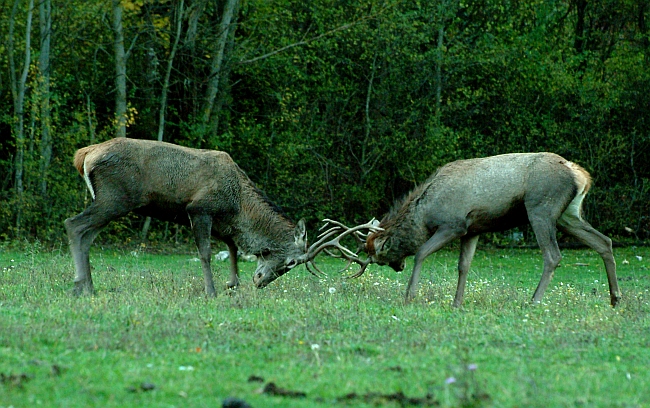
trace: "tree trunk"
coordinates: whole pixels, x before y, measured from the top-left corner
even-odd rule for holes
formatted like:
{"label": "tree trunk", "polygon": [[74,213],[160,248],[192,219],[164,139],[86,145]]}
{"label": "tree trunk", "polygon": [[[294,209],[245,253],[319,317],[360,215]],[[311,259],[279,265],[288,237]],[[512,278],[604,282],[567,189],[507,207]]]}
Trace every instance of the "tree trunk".
{"label": "tree trunk", "polygon": [[41,43],[39,61],[39,70],[41,77],[40,83],[41,93],[40,115],[41,117],[41,148],[40,171],[40,192],[42,197],[45,198],[47,193],[47,177],[52,155],[52,138],[50,132],[51,128],[50,109],[50,52],[51,30],[51,0],[41,0],[39,7],[40,23],[40,39]]}
{"label": "tree trunk", "polygon": [[372,64],[370,78],[369,77],[365,105],[365,134],[363,143],[361,147],[361,155],[359,163],[362,170],[361,176],[359,180],[359,185],[363,185],[366,176],[371,171],[373,166],[369,164],[370,160],[369,156],[371,156],[368,151],[369,143],[370,145],[372,123],[370,115],[370,106],[377,66],[376,62],[378,57],[376,50]]}
{"label": "tree trunk", "polygon": [[113,0],[112,5],[114,41],[116,80],[116,105],[115,109],[116,133],[116,137],[126,137],[127,110],[126,83],[126,55],[124,45],[124,40],[122,22],[122,8],[119,0]]}
{"label": "tree trunk", "polygon": [[436,87],[435,112],[436,126],[440,126],[441,109],[442,101],[442,70],[443,56],[444,34],[444,28],[441,22],[441,25],[438,30],[437,48],[436,69]]}
{"label": "tree trunk", "polygon": [[87,121],[89,137],[89,141],[90,145],[95,143],[95,125],[93,122],[93,114],[92,105],[90,97],[90,94],[86,93],[86,107]]}
{"label": "tree trunk", "polygon": [[[230,85],[229,80],[232,67],[232,64],[222,64],[220,75],[219,90],[212,109],[213,114],[210,120],[210,135],[217,135],[219,131],[220,119],[220,112],[227,99],[227,96],[230,90]],[[238,10],[236,7],[230,27],[225,50],[224,51],[225,56],[231,55],[235,45],[235,30],[237,23],[237,16]]]}
{"label": "tree trunk", "polygon": [[213,108],[215,99],[218,92],[221,75],[221,67],[223,62],[224,52],[229,34],[231,23],[236,9],[238,5],[239,0],[227,0],[223,13],[221,23],[219,29],[219,36],[212,53],[212,62],[210,71],[210,75],[206,92],[206,98],[203,119],[203,123],[208,131],[213,129],[207,129],[213,116]]}
{"label": "tree trunk", "polygon": [[16,144],[15,171],[16,217],[16,236],[21,236],[23,185],[23,176],[25,139],[24,130],[24,102],[26,89],[26,85],[31,59],[31,26],[32,20],[33,0],[29,1],[26,24],[25,49],[24,61],[20,77],[18,79],[14,56],[15,51],[14,44],[14,32],[16,15],[18,10],[19,0],[15,0],[13,5],[12,12],[9,24],[8,43],[8,48],[11,77],[11,86],[14,105],[14,113],[13,128]]}
{"label": "tree trunk", "polygon": [[158,141],[163,141],[165,121],[165,116],[167,105],[167,96],[169,88],[170,78],[173,65],[173,61],[176,54],[181,33],[183,14],[184,0],[181,0],[178,9],[176,33],[170,52],[170,54],[167,62],[167,66],[161,92],[159,116],[159,124],[157,137]]}
{"label": "tree trunk", "polygon": [[188,10],[188,20],[186,34],[184,42],[185,46],[189,48],[194,48],[196,37],[197,36],[198,22],[205,9],[205,7],[207,4],[207,0],[200,0],[198,1],[193,1],[191,5]]}
{"label": "tree trunk", "polygon": [[645,18],[645,14],[648,4],[646,0],[638,0],[638,25],[639,31],[641,35],[641,43],[645,53],[645,61],[647,65],[650,60],[650,53],[648,52],[650,48],[650,39],[648,36],[647,24]]}
{"label": "tree trunk", "polygon": [[[583,54],[585,47],[587,32],[585,25],[586,10],[588,4],[588,0],[576,0],[576,12],[577,14],[574,43],[574,49],[578,55]],[[581,79],[587,66],[587,59],[585,57],[579,62],[578,67],[579,76]]]}

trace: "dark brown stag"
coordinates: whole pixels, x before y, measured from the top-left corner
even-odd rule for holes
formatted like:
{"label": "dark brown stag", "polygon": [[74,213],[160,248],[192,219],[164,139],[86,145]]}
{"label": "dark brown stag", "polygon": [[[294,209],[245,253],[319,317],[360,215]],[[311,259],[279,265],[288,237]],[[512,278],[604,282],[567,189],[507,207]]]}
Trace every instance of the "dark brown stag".
{"label": "dark brown stag", "polygon": [[554,272],[562,259],[556,238],[556,229],[573,236],[599,253],[604,262],[609,284],[611,305],[615,306],[621,298],[616,275],[616,267],[610,239],[596,230],[582,218],[582,202],[591,185],[591,177],[583,168],[553,153],[514,153],[478,159],[456,161],[443,166],[424,183],[415,189],[384,218],[379,225],[382,230],[369,235],[365,248],[372,262],[389,266],[398,271],[403,270],[405,257],[415,255],[414,266],[405,298],[408,302],[415,296],[424,259],[453,240],[460,239],[461,245],[458,267],[459,278],[453,306],[461,306],[468,272],[481,233],[506,230],[530,223],[543,254],[544,265],[541,279],[533,296],[533,302],[540,302]]}
{"label": "dark brown stag", "polygon": [[299,264],[310,262],[318,252],[308,251],[304,220],[296,225],[265,197],[227,153],[211,150],[198,150],[162,142],[122,138],[118,138],[77,150],[73,163],[85,180],[93,199],[92,204],[81,213],[66,220],[65,224],[76,269],[75,294],[92,293],[93,289],[89,259],[89,249],[96,236],[109,222],[132,211],[159,219],[191,226],[202,264],[206,294],[214,297],[215,291],[210,263],[211,253],[211,236],[226,243],[230,254],[230,278],[226,286],[231,287],[238,285],[237,256],[238,247],[245,253],[257,255],[258,265],[253,280],[256,287],[263,287]]}

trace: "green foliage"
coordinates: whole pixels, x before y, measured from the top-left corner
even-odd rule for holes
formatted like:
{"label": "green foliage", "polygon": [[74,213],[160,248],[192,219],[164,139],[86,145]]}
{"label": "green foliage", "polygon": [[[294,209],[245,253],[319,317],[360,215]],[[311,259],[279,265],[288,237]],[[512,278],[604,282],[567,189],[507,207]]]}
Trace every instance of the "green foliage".
{"label": "green foliage", "polygon": [[[584,166],[596,181],[586,204],[587,218],[600,230],[620,240],[647,240],[650,236],[649,186],[650,40],[648,30],[649,10],[642,1],[626,0],[587,2],[583,11],[577,2],[551,1],[442,0],[438,2],[291,0],[257,1],[241,1],[220,74],[220,89],[210,124],[203,121],[206,85],[219,32],[223,2],[188,1],[169,88],[164,140],[187,146],[227,150],[256,183],[294,219],[305,217],[313,225],[326,216],[352,223],[380,216],[399,198],[443,164],[452,160],[512,152],[553,151]],[[82,210],[87,199],[83,184],[69,162],[76,148],[114,136],[114,63],[109,5],[103,1],[53,1],[54,20],[51,78],[53,157],[49,173],[40,174],[39,72],[31,68],[25,109],[26,141],[24,196],[17,197],[14,182],[16,148],[11,128],[14,118],[10,78],[0,80],[0,239],[17,238],[15,207],[23,208],[23,237],[55,242],[63,239],[62,219]],[[124,35],[129,54],[127,70],[130,113],[129,137],[156,138],[162,78],[175,34],[178,1],[124,1]],[[135,239],[141,221],[127,219],[101,237],[115,243]],[[9,72],[6,46],[0,46],[0,71]],[[159,222],[151,232],[157,237],[168,236],[168,225]],[[6,32],[12,13],[0,13],[0,31]],[[25,38],[17,34],[15,59],[19,61]],[[16,16],[16,33],[24,27],[24,10]],[[38,188],[42,177],[48,181],[45,196]],[[38,41],[31,41],[34,54],[39,52]]]}
{"label": "green foliage", "polygon": [[[558,269],[540,306],[528,304],[542,271],[539,251],[478,249],[469,277],[464,306],[459,310],[450,307],[456,284],[457,251],[441,251],[430,257],[424,267],[420,292],[412,305],[404,305],[403,298],[408,275],[373,265],[360,279],[345,280],[338,271],[342,262],[319,258],[319,264],[330,276],[318,281],[300,267],[259,291],[249,282],[256,264],[242,262],[242,285],[236,292],[205,300],[200,263],[189,255],[153,255],[147,251],[95,250],[91,256],[97,293],[94,297],[72,297],[73,266],[65,248],[50,253],[37,244],[27,244],[15,251],[0,246],[0,269],[2,316],[0,323],[0,401],[6,406],[219,406],[227,396],[242,398],[254,407],[407,406],[406,397],[419,401],[412,406],[606,406],[639,407],[649,405],[650,281],[648,277],[650,254],[646,248],[616,250],[623,300],[615,310],[610,307],[605,274],[600,258],[592,251],[563,251],[563,267]],[[304,397],[281,396],[262,391],[271,381],[284,390],[306,393]],[[228,262],[214,262],[217,282],[225,283]]]}

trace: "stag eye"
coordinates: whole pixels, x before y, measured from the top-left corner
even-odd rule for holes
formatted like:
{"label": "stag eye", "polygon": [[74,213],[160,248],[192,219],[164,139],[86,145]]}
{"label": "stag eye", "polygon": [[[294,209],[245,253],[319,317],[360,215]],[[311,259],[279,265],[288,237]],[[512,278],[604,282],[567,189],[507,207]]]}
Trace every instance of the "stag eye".
{"label": "stag eye", "polygon": [[264,249],[266,250],[262,250],[260,254],[258,255],[262,257],[262,258],[267,257],[271,254],[271,250],[269,249]]}

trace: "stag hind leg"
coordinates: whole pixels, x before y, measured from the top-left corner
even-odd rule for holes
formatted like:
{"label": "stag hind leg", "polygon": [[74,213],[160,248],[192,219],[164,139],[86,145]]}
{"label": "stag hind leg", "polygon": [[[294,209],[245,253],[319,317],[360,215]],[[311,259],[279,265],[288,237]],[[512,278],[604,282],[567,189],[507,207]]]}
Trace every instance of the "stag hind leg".
{"label": "stag hind leg", "polygon": [[238,268],[237,261],[238,263],[238,249],[234,242],[229,239],[226,243],[228,247],[229,252],[230,270],[230,275],[229,279],[226,284],[227,289],[234,289],[239,285]]}
{"label": "stag hind leg", "polygon": [[543,296],[549,284],[554,272],[561,260],[561,255],[557,241],[556,218],[547,213],[529,212],[529,219],[537,240],[539,246],[542,251],[544,263],[542,276],[532,298],[533,303],[540,303]]}
{"label": "stag hind leg", "polygon": [[609,285],[611,304],[613,308],[620,300],[622,296],[621,292],[619,288],[616,273],[616,265],[613,253],[611,239],[606,236],[595,229],[586,221],[581,218],[579,212],[575,211],[571,211],[570,207],[562,216],[558,221],[558,225],[562,231],[574,236],[583,243],[596,251],[602,258],[605,266]]}
{"label": "stag hind leg", "polygon": [[466,285],[467,277],[470,265],[475,253],[479,237],[478,235],[469,237],[465,236],[461,238],[461,244],[458,268],[459,275],[455,297],[453,303],[453,307],[460,307],[463,301],[465,287]]}
{"label": "stag hind leg", "polygon": [[73,217],[66,219],[64,223],[69,240],[69,244],[75,266],[76,276],[75,274],[73,294],[77,295],[94,294],[94,289],[90,268],[89,255],[89,251],[92,243],[102,229],[112,220],[120,216],[126,214],[118,211],[108,211],[95,201],[85,210],[81,213]]}

